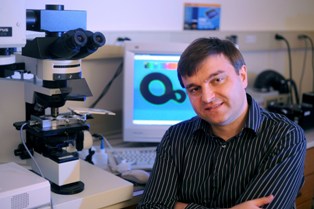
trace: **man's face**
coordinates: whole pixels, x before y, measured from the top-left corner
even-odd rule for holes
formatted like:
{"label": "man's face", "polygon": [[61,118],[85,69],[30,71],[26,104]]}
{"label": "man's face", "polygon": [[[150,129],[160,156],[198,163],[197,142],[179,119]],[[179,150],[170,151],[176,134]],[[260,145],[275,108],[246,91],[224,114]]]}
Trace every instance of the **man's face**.
{"label": "man's face", "polygon": [[234,122],[236,122],[239,117],[244,114],[247,109],[247,104],[245,88],[247,87],[247,74],[245,65],[242,66],[238,75],[228,59],[222,54],[212,55],[205,59],[200,65],[195,75],[188,77],[182,77],[183,84],[186,88],[190,101],[196,113],[202,118],[214,126],[221,126],[228,125]]}

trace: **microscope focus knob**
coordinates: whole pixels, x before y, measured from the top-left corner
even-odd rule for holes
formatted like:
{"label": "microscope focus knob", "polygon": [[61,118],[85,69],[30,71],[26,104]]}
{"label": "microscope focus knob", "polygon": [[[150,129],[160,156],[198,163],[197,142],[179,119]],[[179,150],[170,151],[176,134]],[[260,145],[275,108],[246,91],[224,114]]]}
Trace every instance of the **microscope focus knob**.
{"label": "microscope focus knob", "polygon": [[76,148],[79,152],[80,151],[84,149],[88,149],[92,147],[93,143],[93,139],[92,134],[87,130],[83,130],[85,131],[81,131],[78,136],[76,142]]}

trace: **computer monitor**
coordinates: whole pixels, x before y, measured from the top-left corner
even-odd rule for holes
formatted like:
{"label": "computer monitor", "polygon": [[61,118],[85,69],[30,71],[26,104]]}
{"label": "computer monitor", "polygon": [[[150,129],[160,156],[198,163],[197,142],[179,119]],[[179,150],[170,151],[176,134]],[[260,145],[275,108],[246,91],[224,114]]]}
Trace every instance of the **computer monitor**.
{"label": "computer monitor", "polygon": [[192,107],[186,94],[185,89],[181,87],[177,77],[177,64],[181,54],[187,46],[187,44],[181,43],[139,43],[127,42],[125,46],[124,59],[123,116],[123,140],[127,142],[160,142],[165,132],[170,126],[182,121],[190,118],[196,115]]}

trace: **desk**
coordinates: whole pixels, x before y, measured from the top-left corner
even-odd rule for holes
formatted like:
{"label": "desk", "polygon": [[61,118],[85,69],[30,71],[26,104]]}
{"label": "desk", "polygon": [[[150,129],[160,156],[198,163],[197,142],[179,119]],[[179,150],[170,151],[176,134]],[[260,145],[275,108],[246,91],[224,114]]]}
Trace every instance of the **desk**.
{"label": "desk", "polygon": [[305,177],[305,181],[303,186],[296,201],[297,205],[297,209],[311,209],[312,207],[314,195],[314,166],[313,162],[314,156],[314,129],[310,129],[305,131],[307,142],[307,151],[306,155],[304,173]]}
{"label": "desk", "polygon": [[134,189],[137,190],[133,192],[133,198],[129,200],[122,202],[106,207],[102,208],[105,209],[120,209],[124,208],[127,209],[131,209],[136,208],[136,206],[140,200],[141,199],[144,188],[145,187],[139,187]]}
{"label": "desk", "polygon": [[137,199],[133,197],[133,184],[97,167],[86,162],[81,160],[80,162],[81,168],[81,179],[85,185],[85,189],[81,192],[77,194],[71,195],[61,195],[52,193],[52,198],[54,209],[66,209],[70,208],[77,209],[92,209],[105,207],[113,205],[117,203],[126,201],[127,200],[131,200],[123,205],[136,204]]}
{"label": "desk", "polygon": [[305,131],[305,135],[307,140],[307,149],[314,147],[314,128],[312,129],[310,129]]}

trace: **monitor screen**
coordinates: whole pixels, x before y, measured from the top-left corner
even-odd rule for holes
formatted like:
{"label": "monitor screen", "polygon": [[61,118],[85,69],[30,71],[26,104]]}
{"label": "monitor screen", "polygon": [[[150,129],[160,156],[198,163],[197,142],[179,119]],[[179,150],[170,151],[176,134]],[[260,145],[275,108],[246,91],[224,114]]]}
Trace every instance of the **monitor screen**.
{"label": "monitor screen", "polygon": [[177,65],[180,55],[187,46],[187,44],[179,43],[130,43],[125,44],[124,66],[123,123],[123,137],[124,141],[133,142],[159,142],[167,129],[172,125],[195,116],[195,113],[191,105],[184,89],[181,87],[177,77]]}

